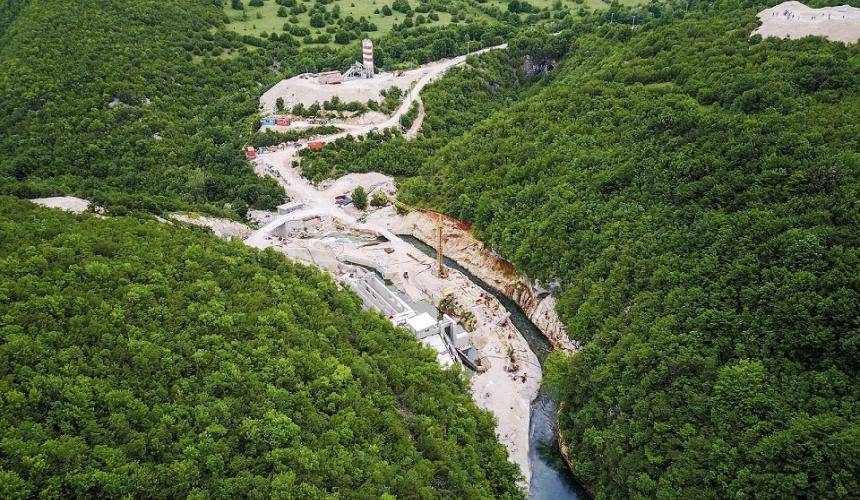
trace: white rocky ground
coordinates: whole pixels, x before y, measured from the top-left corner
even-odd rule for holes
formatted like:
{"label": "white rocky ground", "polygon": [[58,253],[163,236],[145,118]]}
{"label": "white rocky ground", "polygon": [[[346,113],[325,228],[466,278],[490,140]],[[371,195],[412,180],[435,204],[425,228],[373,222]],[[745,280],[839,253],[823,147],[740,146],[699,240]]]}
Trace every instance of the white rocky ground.
{"label": "white rocky ground", "polygon": [[[319,84],[316,78],[306,74],[283,80],[264,93],[260,100],[260,107],[269,112],[276,112],[275,102],[279,97],[283,98],[285,107],[289,108],[298,103],[308,106],[316,102],[321,103],[336,96],[343,102],[359,101],[364,102],[370,99],[380,101],[380,91],[395,86],[409,93],[404,104],[391,119],[379,113],[368,114],[370,118],[355,121],[355,125],[366,125],[367,129],[363,133],[375,126],[382,128],[395,125],[401,114],[406,111],[414,98],[426,84],[442,75],[450,68],[465,63],[466,55],[453,58],[436,61],[398,75],[393,73],[379,73],[371,79],[359,79],[347,81],[337,85]],[[490,50],[507,47],[507,43],[469,53],[475,55]]]}
{"label": "white rocky ground", "polygon": [[775,37],[796,39],[808,36],[822,36],[830,40],[848,43],[854,43],[860,40],[860,9],[846,5],[816,9],[808,7],[797,1],[788,1],[762,11],[757,15],[762,24],[752,33],[767,37]]}
{"label": "white rocky ground", "polygon": [[88,200],[70,196],[65,196],[61,197],[38,198],[29,200],[32,202],[50,208],[56,208],[75,213],[81,213],[89,209],[90,203]]}

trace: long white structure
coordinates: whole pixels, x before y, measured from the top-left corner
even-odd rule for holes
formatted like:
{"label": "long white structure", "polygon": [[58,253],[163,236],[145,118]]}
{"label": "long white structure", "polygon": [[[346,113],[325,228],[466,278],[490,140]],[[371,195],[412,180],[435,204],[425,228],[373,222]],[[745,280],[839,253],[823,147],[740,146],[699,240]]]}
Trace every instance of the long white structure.
{"label": "long white structure", "polygon": [[395,326],[403,327],[413,332],[420,341],[437,352],[437,361],[444,367],[461,362],[457,350],[465,352],[471,348],[468,332],[462,331],[457,333],[455,328],[456,322],[447,315],[442,315],[442,319],[438,320],[426,312],[418,313],[379,279],[374,273],[357,266],[343,265],[344,271],[341,277],[363,300],[366,307],[378,311],[390,319]]}

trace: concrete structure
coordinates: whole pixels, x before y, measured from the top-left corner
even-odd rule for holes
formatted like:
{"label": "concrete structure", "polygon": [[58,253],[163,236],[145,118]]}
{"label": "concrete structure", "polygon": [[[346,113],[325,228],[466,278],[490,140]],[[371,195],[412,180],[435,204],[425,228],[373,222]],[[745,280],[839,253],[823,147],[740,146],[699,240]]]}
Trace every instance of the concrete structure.
{"label": "concrete structure", "polygon": [[369,79],[374,77],[373,42],[369,39],[364,39],[362,43],[362,61],[353,63],[349,69],[342,74],[342,80]]}
{"label": "concrete structure", "polygon": [[413,332],[423,344],[434,349],[437,353],[437,360],[443,367],[461,362],[457,350],[467,353],[473,351],[468,332],[463,331],[457,332],[455,320],[444,314],[439,321],[427,312],[418,313],[408,304],[389,288],[372,272],[358,266],[342,265],[344,273],[341,277],[363,300],[366,307],[377,311],[389,318],[395,326],[403,327]]}
{"label": "concrete structure", "polygon": [[464,331],[457,334],[455,332],[455,321],[445,314],[441,320],[437,320],[427,313],[421,313],[410,318],[405,321],[405,326],[416,334],[417,337],[422,340],[427,337],[434,335],[441,335],[446,338],[447,343],[458,349],[465,350],[470,347],[468,333]]}
{"label": "concrete structure", "polygon": [[290,201],[292,202],[285,203],[277,207],[277,211],[278,215],[285,215],[287,214],[303,208],[305,206],[304,202],[300,201]]}

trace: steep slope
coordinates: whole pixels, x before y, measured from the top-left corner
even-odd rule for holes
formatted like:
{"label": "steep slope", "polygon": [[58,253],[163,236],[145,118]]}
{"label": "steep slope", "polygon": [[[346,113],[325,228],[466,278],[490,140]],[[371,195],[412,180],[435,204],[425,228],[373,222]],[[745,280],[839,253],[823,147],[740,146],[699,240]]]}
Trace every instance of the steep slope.
{"label": "steep slope", "polygon": [[90,215],[73,216],[2,196],[0,212],[0,386],[0,495],[4,498],[51,497],[322,497],[367,498],[371,497],[474,498],[518,497],[516,469],[494,437],[492,416],[475,408],[460,377],[440,369],[433,353],[380,316],[363,312],[357,296],[340,290],[329,277],[310,268],[291,264],[279,253],[251,251],[239,243],[225,243],[202,231],[125,218],[97,219]]}
{"label": "steep slope", "polygon": [[[272,208],[283,201],[283,192],[272,179],[256,177],[241,153],[259,122],[255,118],[259,94],[282,76],[348,66],[356,57],[356,47],[299,49],[290,35],[272,33],[270,38],[242,37],[225,28],[220,1],[169,0],[99,1],[30,0],[6,2],[0,12],[0,192],[28,198],[72,193],[86,198],[118,215],[131,211],[161,211],[190,208],[215,213],[243,214],[247,207]],[[425,62],[462,53],[471,40],[471,47],[499,42],[514,29],[500,24],[477,23],[434,29],[424,27],[394,32],[378,41],[377,64],[392,65],[403,61]]]}
{"label": "steep slope", "polygon": [[860,306],[860,213],[856,202],[860,185],[860,48],[813,39],[793,41],[750,39],[757,10],[722,1],[711,9],[691,3],[689,16],[667,4],[648,7],[656,19],[633,30],[597,15],[578,28],[556,81],[538,95],[493,116],[424,162],[423,175],[404,184],[409,201],[431,204],[473,224],[474,232],[534,278],[562,285],[558,309],[572,337],[586,346],[569,360],[554,359],[548,374],[565,405],[559,422],[572,454],[573,471],[601,498],[842,496],[860,489],[860,413],[858,310]]}
{"label": "steep slope", "polygon": [[118,2],[33,0],[26,5],[4,34],[0,57],[0,131],[0,157],[4,158],[0,172],[4,192],[25,196],[79,193],[118,213],[131,209],[159,210],[212,203],[211,210],[219,210],[225,202],[241,202],[262,207],[272,206],[283,199],[275,183],[258,179],[242,161],[240,137],[230,129],[242,116],[253,114],[255,107],[250,86],[266,76],[260,64],[242,70],[229,62],[193,63],[191,55],[207,53],[218,46],[242,44],[215,30],[221,21],[216,7],[186,0]]}

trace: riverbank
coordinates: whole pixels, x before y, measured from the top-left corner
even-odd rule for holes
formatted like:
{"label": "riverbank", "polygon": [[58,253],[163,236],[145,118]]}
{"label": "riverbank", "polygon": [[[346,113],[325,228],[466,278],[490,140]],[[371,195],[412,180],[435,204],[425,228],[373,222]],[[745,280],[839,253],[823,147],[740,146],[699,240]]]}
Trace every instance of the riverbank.
{"label": "riverbank", "polygon": [[[529,422],[529,459],[531,470],[528,497],[533,500],[575,500],[590,497],[573,475],[560,448],[556,402],[540,391],[532,401]],[[542,365],[554,349],[545,336],[526,316],[522,308],[499,291],[480,279],[448,256],[443,261],[448,268],[459,271],[498,300],[510,314],[510,320],[528,342],[530,348]],[[410,235],[402,235],[403,239],[410,242],[431,258],[435,258],[435,250],[424,242]]]}
{"label": "riverbank", "polygon": [[[444,221],[444,253],[477,277],[516,303],[525,313],[528,318],[545,335],[552,346],[569,354],[576,352],[576,346],[569,338],[566,330],[555,309],[556,299],[551,294],[540,295],[531,284],[518,274],[511,263],[495,255],[480,241],[475,238],[467,226],[456,219],[445,216]],[[396,220],[391,229],[400,234],[408,234],[432,246],[435,238],[436,222],[436,215],[428,212],[414,211]]]}

